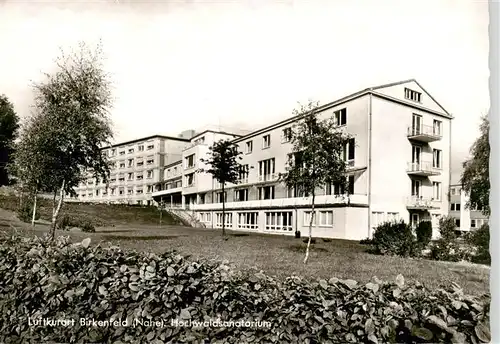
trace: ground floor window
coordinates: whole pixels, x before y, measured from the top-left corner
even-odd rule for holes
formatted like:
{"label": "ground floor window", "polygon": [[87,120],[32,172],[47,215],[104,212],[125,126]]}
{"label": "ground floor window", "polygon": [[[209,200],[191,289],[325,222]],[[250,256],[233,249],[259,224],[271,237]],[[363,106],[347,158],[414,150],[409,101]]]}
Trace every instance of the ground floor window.
{"label": "ground floor window", "polygon": [[206,223],[211,222],[211,213],[207,212],[208,213],[199,213],[199,217],[201,222],[205,222]]}
{"label": "ground floor window", "polygon": [[372,212],[372,227],[376,228],[384,222],[384,212]]}
{"label": "ground floor window", "polygon": [[[231,228],[232,226],[233,221],[232,216],[234,214],[230,213],[226,213],[225,216],[225,227],[227,228]],[[217,213],[216,216],[215,227],[220,228],[222,228],[223,218],[223,214],[221,213]]]}
{"label": "ground floor window", "polygon": [[266,230],[287,231],[293,231],[292,219],[293,220],[292,212],[266,212],[266,217],[265,228]]}
{"label": "ground floor window", "polygon": [[257,229],[258,227],[258,213],[256,212],[245,212],[241,213],[238,213],[238,228],[244,228]]}
{"label": "ground floor window", "polygon": [[333,211],[320,211],[319,214],[319,222],[320,226],[333,226]]}
{"label": "ground floor window", "polygon": [[[311,218],[312,211],[305,211],[304,214],[304,226],[310,226]],[[313,227],[316,226],[317,222],[317,214],[315,214],[312,225]]]}
{"label": "ground floor window", "polygon": [[392,222],[396,222],[400,220],[400,217],[398,212],[388,212],[387,215],[387,221]]}

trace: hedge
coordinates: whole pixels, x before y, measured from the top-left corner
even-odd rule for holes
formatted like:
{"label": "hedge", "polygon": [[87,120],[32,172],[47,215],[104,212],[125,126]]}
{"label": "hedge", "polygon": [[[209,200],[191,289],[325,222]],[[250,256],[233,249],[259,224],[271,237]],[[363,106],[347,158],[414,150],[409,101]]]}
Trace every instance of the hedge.
{"label": "hedge", "polygon": [[[359,284],[352,280],[337,279],[310,281],[294,276],[279,281],[260,272],[236,272],[226,262],[194,261],[173,251],[158,255],[90,245],[90,238],[72,245],[68,238],[60,237],[51,245],[43,238],[4,237],[0,239],[0,343],[83,342],[144,343],[357,343],[383,343],[396,341],[396,332],[408,336],[397,341],[480,343],[489,341],[489,308],[490,296],[474,297],[464,294],[458,285],[450,285],[443,289],[429,290],[417,282],[407,283],[400,274],[391,282],[383,282],[374,277],[371,283]],[[173,319],[183,320],[260,321],[270,322],[270,327],[174,327],[169,323]],[[129,326],[88,326],[79,323],[81,318],[98,321],[121,320]],[[52,320],[75,319],[75,324],[66,326],[35,326],[34,322],[43,318]],[[148,319],[156,320],[156,326],[131,326],[136,321],[143,321]]]}

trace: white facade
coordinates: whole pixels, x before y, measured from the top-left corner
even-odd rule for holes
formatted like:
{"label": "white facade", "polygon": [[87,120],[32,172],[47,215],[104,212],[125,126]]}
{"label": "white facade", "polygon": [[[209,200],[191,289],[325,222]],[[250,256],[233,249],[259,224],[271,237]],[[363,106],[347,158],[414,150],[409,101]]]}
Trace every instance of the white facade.
{"label": "white facade", "polygon": [[[371,236],[375,227],[381,222],[394,219],[402,219],[415,225],[424,220],[431,220],[436,230],[439,216],[448,214],[449,202],[444,190],[448,190],[450,183],[451,115],[445,110],[414,79],[367,89],[320,107],[321,116],[337,116],[339,124],[355,139],[347,149],[346,155],[350,168],[348,173],[355,186],[348,200],[339,193],[333,185],[320,191],[316,201],[316,222],[312,236],[358,240]],[[230,229],[277,234],[293,234],[295,230],[307,233],[311,199],[297,195],[277,182],[278,173],[284,172],[287,157],[291,150],[291,145],[287,142],[285,132],[298,118],[294,117],[244,136],[208,131],[191,138],[191,145],[185,148],[176,166],[183,168],[182,189],[163,189],[154,194],[155,199],[163,199],[167,205],[175,198],[177,206],[192,209],[206,226],[219,228],[222,220],[221,186],[214,183],[210,175],[197,172],[202,165],[199,159],[205,157],[211,144],[220,139],[232,139],[243,153],[241,163],[248,166],[248,173],[242,173],[240,182],[236,185],[226,185],[226,227]]]}
{"label": "white facade", "polygon": [[484,224],[489,222],[489,218],[477,209],[470,210],[466,205],[469,199],[468,195],[463,190],[460,184],[454,184],[450,186],[450,191],[449,195],[450,201],[449,215],[455,219],[456,229],[463,232],[467,232],[479,228]]}

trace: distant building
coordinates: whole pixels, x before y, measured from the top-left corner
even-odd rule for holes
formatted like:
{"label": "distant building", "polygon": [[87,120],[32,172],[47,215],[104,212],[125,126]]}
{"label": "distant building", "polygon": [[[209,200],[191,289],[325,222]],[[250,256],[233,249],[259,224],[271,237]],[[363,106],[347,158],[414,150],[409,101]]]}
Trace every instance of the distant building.
{"label": "distant building", "polygon": [[462,232],[467,232],[479,228],[484,224],[489,222],[488,216],[484,215],[480,209],[468,209],[466,205],[469,199],[468,195],[463,190],[461,184],[454,184],[450,186],[450,194],[449,192],[450,204],[449,215],[455,219],[456,229]]}
{"label": "distant building", "polygon": [[[90,177],[86,182],[82,183],[75,189],[77,196],[75,200],[85,202],[98,202],[153,205],[152,194],[156,185],[163,180],[165,166],[181,159],[183,150],[190,142],[189,138],[155,135],[113,145],[102,149],[103,153],[109,157],[112,163],[109,184],[107,185]],[[190,136],[188,131],[182,134]]]}

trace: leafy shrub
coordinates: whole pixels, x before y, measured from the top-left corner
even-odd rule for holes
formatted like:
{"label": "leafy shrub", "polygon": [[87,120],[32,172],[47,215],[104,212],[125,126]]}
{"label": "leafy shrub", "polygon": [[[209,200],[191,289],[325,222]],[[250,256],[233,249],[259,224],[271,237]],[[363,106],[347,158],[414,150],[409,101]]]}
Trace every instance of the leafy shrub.
{"label": "leafy shrub", "polygon": [[403,221],[397,222],[384,222],[377,227],[373,235],[372,243],[375,249],[375,253],[387,255],[395,255],[405,257],[415,256],[418,252],[415,237],[410,226]]}
{"label": "leafy shrub", "polygon": [[373,244],[373,240],[369,238],[366,238],[359,241],[361,242],[358,242],[362,245],[371,245]]}
{"label": "leafy shrub", "polygon": [[[17,211],[17,215],[20,220],[27,223],[31,223],[33,214],[33,205],[34,205],[33,201],[29,200],[24,202],[23,202],[22,206],[18,207]],[[39,220],[40,218],[40,213],[38,208],[35,214],[35,220]]]}
{"label": "leafy shrub", "polygon": [[[474,297],[467,295],[455,284],[436,290],[430,290],[418,283],[406,283],[400,274],[393,282],[382,282],[375,277],[372,282],[363,285],[351,280],[330,279],[314,282],[293,276],[283,281],[278,281],[261,273],[236,273],[225,263],[189,260],[172,251],[159,255],[89,245],[90,239],[71,245],[68,238],[57,238],[55,245],[51,245],[42,238],[5,237],[0,242],[0,342],[9,343],[30,342],[52,342],[191,343],[346,343],[350,342],[379,343],[396,342],[396,331],[404,330],[415,340],[425,343],[474,343],[490,341],[489,320],[489,308],[490,296]],[[271,326],[257,327],[175,327],[168,323],[172,320],[267,321]],[[29,326],[28,319],[77,319],[74,326]],[[114,318],[124,320],[127,326],[79,326],[80,318],[104,321]],[[131,326],[147,319],[166,322],[164,326]]]}
{"label": "leafy shrub", "polygon": [[471,246],[475,247],[475,251],[471,258],[472,261],[476,263],[487,264],[491,264],[491,258],[489,250],[490,237],[489,226],[488,224],[483,224],[481,227],[468,233],[465,237],[465,242]]}
{"label": "leafy shrub", "polygon": [[427,247],[427,246],[430,242],[432,238],[432,223],[429,221],[421,221],[416,229],[416,235],[417,241],[421,247],[422,249]]}
{"label": "leafy shrub", "polygon": [[91,219],[81,216],[77,216],[69,214],[62,214],[58,220],[58,228],[62,230],[67,230],[72,227],[80,228],[84,232],[95,232],[95,227],[93,222]]}
{"label": "leafy shrub", "polygon": [[435,260],[455,261],[453,262],[464,260],[470,260],[468,250],[464,249],[458,240],[455,228],[456,227],[454,218],[447,216],[439,219],[439,239],[432,243],[430,250],[430,257]]}

